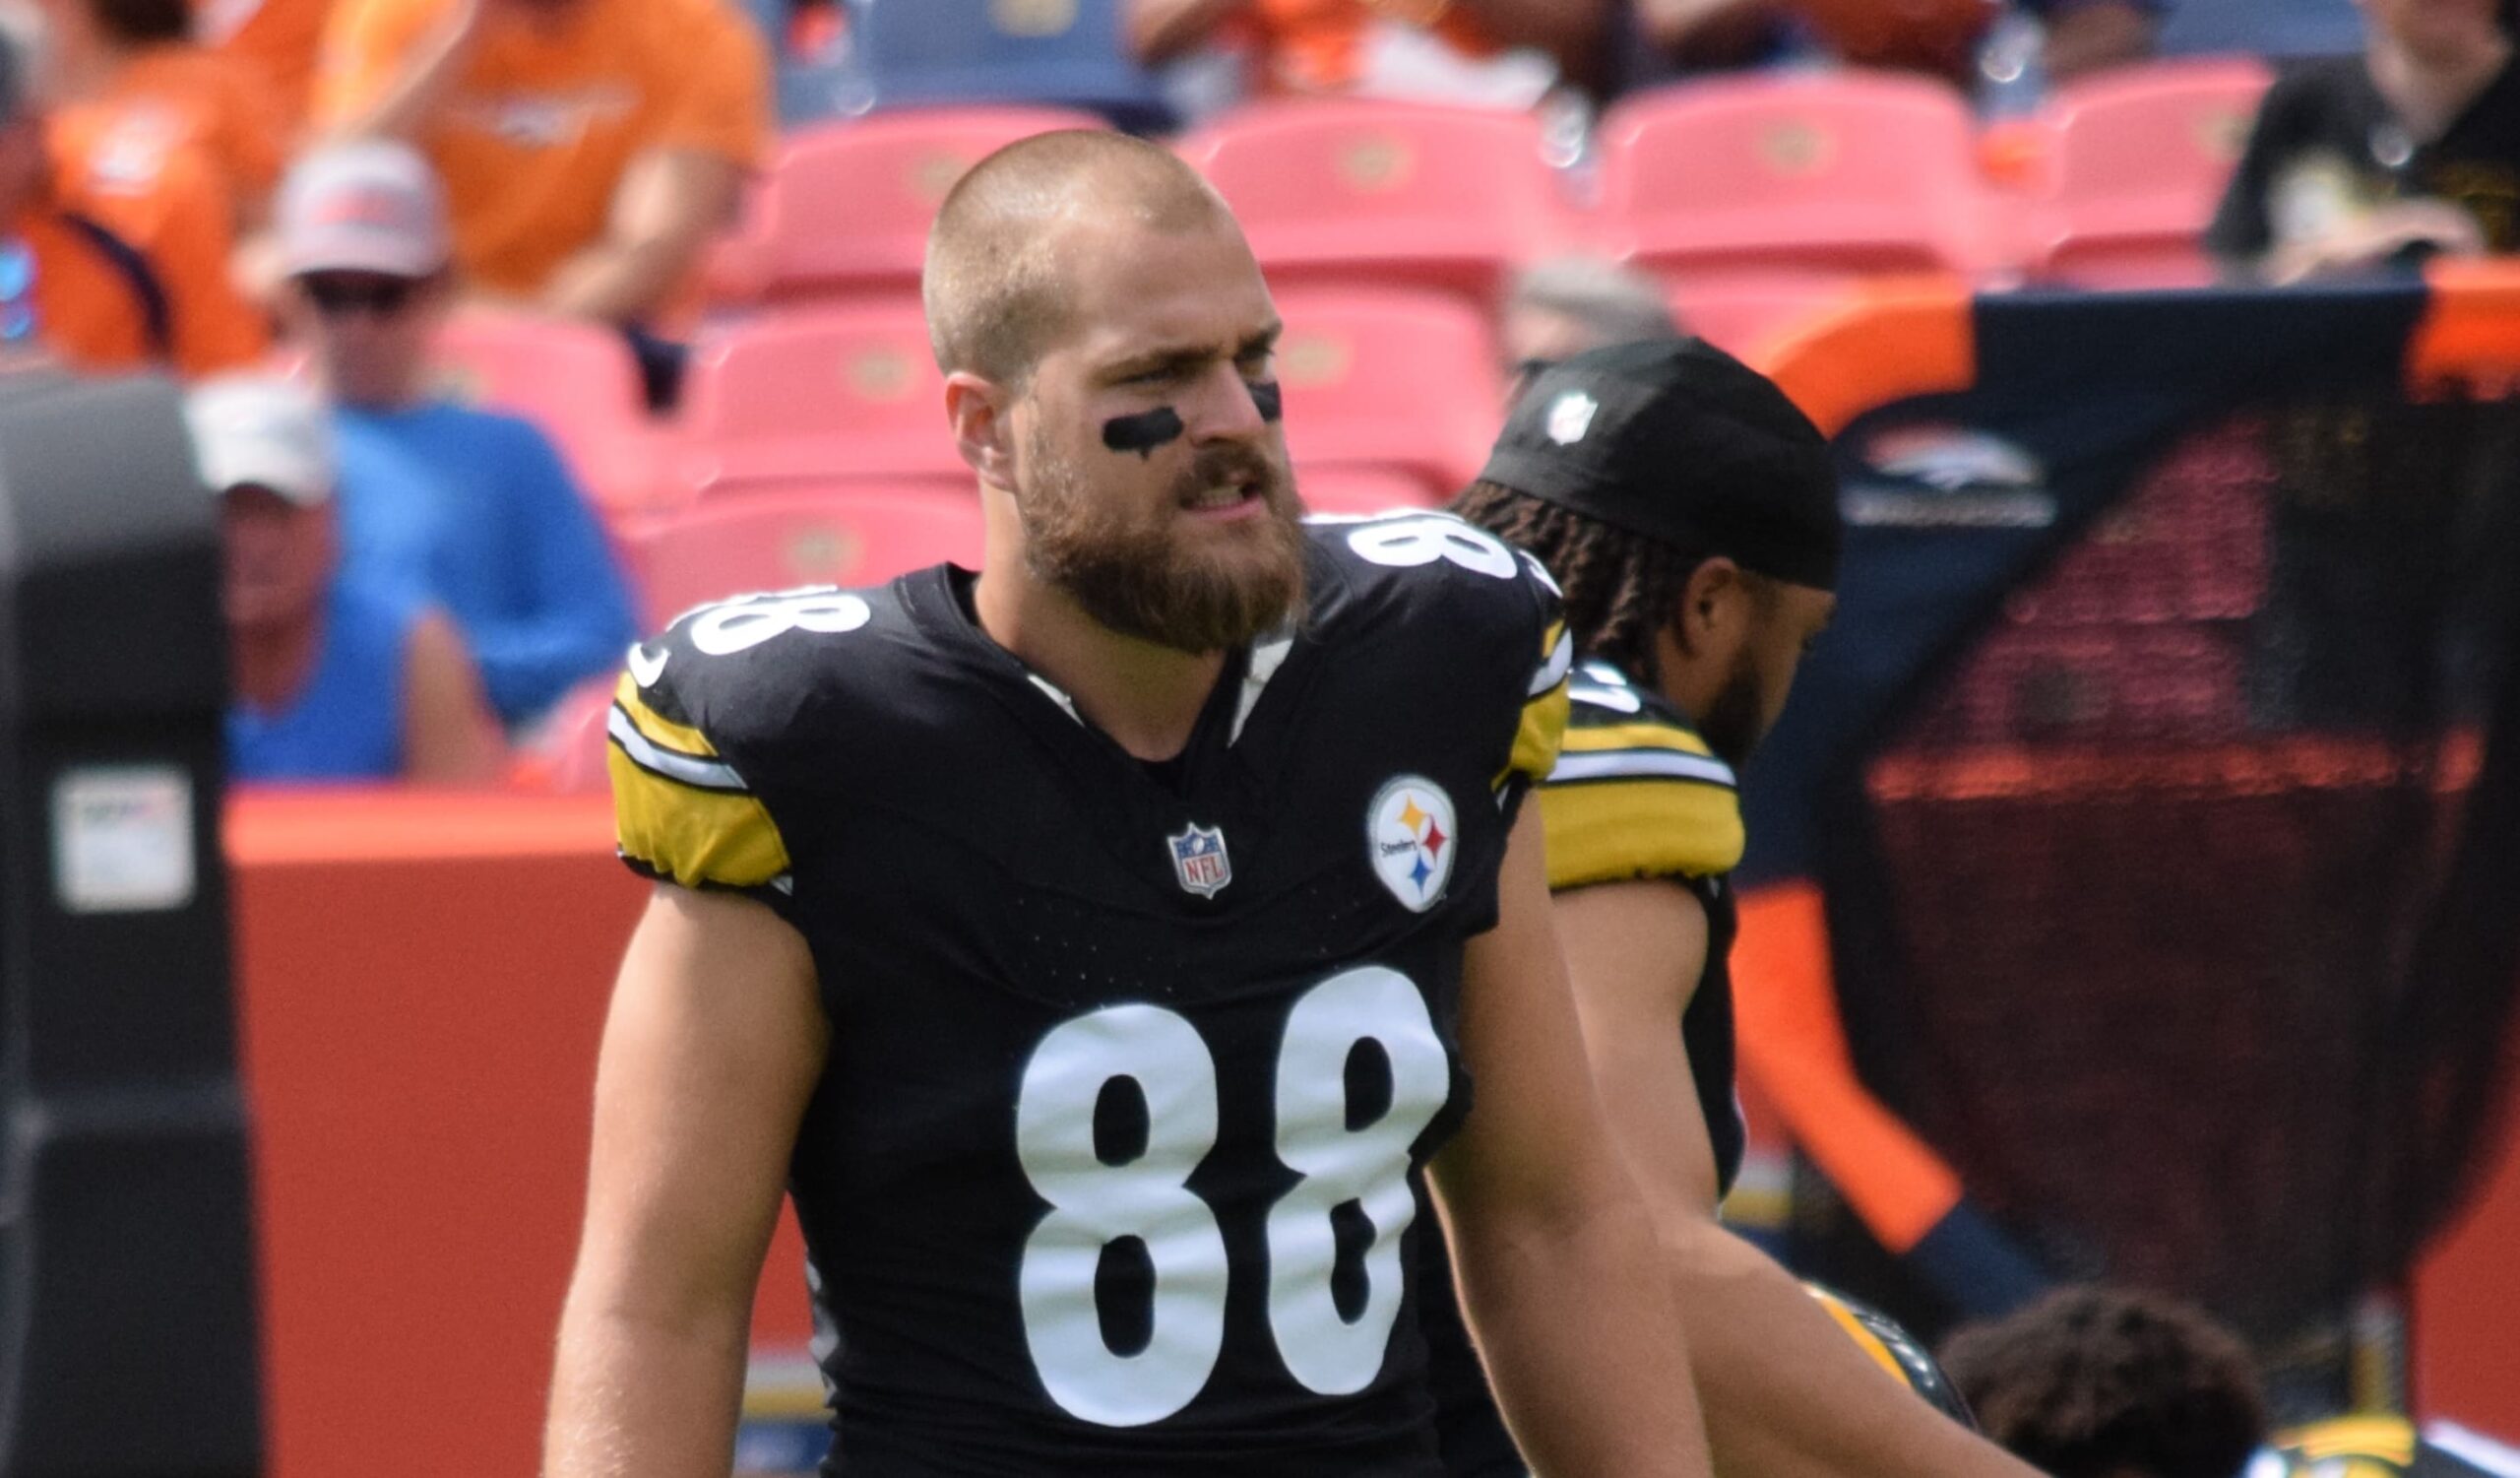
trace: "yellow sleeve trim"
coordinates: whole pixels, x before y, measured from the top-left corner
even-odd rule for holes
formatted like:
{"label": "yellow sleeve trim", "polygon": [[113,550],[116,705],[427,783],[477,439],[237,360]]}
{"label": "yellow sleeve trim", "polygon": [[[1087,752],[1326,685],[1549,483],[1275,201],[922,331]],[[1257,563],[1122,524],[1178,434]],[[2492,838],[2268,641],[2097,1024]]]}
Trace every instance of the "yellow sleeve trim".
{"label": "yellow sleeve trim", "polygon": [[1519,773],[1537,783],[1554,768],[1562,741],[1566,738],[1569,701],[1567,686],[1563,680],[1524,705],[1506,772],[1496,782],[1500,788],[1511,775]]}
{"label": "yellow sleeve trim", "polygon": [[699,789],[666,778],[635,763],[617,743],[608,750],[607,762],[613,788],[617,837],[622,855],[657,874],[688,887],[753,888],[768,885],[789,873],[790,863],[784,841],[762,802],[747,792]]}
{"label": "yellow sleeve trim", "polygon": [[1570,752],[1591,752],[1615,749],[1661,748],[1711,758],[1714,754],[1702,739],[1689,731],[1665,724],[1640,721],[1605,725],[1572,727],[1567,732],[1563,747]]}
{"label": "yellow sleeve trim", "polygon": [[1539,792],[1552,890],[1615,880],[1675,875],[1696,877],[1728,872],[1737,866],[1746,840],[1735,793],[1719,786],[1662,778],[1543,786]]}
{"label": "yellow sleeve trim", "polygon": [[756,888],[786,877],[791,865],[773,817],[696,727],[669,722],[647,705],[632,678],[625,674],[615,690],[612,741],[606,755],[613,792],[617,841],[624,857],[656,874],[687,887]]}
{"label": "yellow sleeve trim", "polygon": [[2280,1444],[2294,1448],[2314,1461],[2362,1457],[2389,1462],[2401,1467],[2412,1466],[2418,1454],[2418,1436],[2412,1425],[2402,1418],[2383,1415],[2340,1417],[2300,1429],[2279,1439]]}
{"label": "yellow sleeve trim", "polygon": [[1888,1345],[1844,1303],[1822,1290],[1805,1285],[1805,1291],[1818,1302],[1843,1330],[1872,1361],[1904,1385],[1914,1385],[1908,1372]]}
{"label": "yellow sleeve trim", "polygon": [[693,757],[714,758],[718,752],[698,728],[669,722],[646,704],[639,687],[629,674],[623,673],[614,689],[614,701],[629,717],[636,728],[653,743]]}

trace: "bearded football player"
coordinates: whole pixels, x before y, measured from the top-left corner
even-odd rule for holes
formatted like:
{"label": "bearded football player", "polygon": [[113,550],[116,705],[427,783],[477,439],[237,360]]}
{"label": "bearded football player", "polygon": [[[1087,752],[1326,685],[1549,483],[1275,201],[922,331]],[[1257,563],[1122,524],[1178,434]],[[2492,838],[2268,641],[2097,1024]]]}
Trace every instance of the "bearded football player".
{"label": "bearded football player", "polygon": [[586,1231],[560,1332],[545,1478],[725,1473],[753,1287],[783,1191],[793,1196],[826,1315],[841,1328],[834,1475],[1440,1474],[1411,1268],[1441,1216],[1507,1418],[1537,1463],[1569,1476],[1708,1473],[1675,1303],[1640,1199],[1599,1114],[1549,918],[1538,815],[1519,802],[1556,758],[1571,653],[1545,572],[1490,536],[1438,513],[1304,526],[1289,474],[1272,354],[1280,321],[1243,236],[1211,189],[1165,150],[1112,134],[1056,133],[1011,146],[973,168],[941,207],[923,281],[950,434],[976,476],[987,523],[980,570],[936,566],[873,590],[787,592],[701,609],[634,652],[609,722],[621,855],[659,885],[623,962],[600,1053]]}

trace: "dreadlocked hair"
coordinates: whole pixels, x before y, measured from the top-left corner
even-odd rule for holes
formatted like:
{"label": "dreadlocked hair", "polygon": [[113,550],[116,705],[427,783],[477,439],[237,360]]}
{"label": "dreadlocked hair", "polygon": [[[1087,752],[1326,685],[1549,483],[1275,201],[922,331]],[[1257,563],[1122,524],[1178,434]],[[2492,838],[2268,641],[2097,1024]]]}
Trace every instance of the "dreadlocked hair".
{"label": "dreadlocked hair", "polygon": [[1657,636],[1673,619],[1688,579],[1708,555],[1627,531],[1484,480],[1472,484],[1454,502],[1452,511],[1540,558],[1562,588],[1566,620],[1577,647],[1586,656],[1610,663],[1640,684],[1660,685]]}

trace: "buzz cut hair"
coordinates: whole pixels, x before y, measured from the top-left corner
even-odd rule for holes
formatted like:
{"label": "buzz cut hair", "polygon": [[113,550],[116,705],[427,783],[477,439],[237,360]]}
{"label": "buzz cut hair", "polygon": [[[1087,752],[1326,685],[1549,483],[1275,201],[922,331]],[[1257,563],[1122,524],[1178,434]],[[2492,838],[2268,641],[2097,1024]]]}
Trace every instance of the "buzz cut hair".
{"label": "buzz cut hair", "polygon": [[943,373],[967,372],[1020,390],[1045,348],[1070,326],[1073,306],[1063,226],[1071,223],[1128,218],[1153,230],[1183,233],[1233,219],[1211,185],[1178,157],[1157,145],[1116,132],[1080,129],[1041,133],[1003,147],[976,162],[946,195],[928,238],[922,273],[922,300],[934,357]]}

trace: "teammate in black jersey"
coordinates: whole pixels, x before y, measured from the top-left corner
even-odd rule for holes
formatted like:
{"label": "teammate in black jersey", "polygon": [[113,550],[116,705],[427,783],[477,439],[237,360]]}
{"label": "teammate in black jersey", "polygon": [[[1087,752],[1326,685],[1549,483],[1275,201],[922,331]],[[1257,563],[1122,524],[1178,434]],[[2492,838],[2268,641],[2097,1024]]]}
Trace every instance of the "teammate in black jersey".
{"label": "teammate in black jersey", "polygon": [[[1683,1306],[1716,1464],[1726,1475],[1841,1474],[1865,1478],[2013,1478],[2029,1470],[1910,1394],[1785,1271],[1718,1225],[1715,1208],[1739,1165],[1744,1138],[1734,1098],[1730,951],[1735,922],[1729,875],[1745,846],[1733,772],[1780,715],[1801,655],[1831,616],[1839,533],[1835,481],[1824,438],[1773,384],[1705,344],[1679,342],[1594,350],[1542,372],[1522,395],[1484,473],[1458,505],[1468,517],[1537,554],[1558,575],[1580,655],[1562,752],[1539,790],[1557,918],[1594,1076],[1664,1239],[1679,1253]],[[1484,1478],[1521,1470],[1482,1408],[1478,1373],[1432,1291],[1427,1299],[1450,1471]]]}
{"label": "teammate in black jersey", "polygon": [[1298,525],[1270,363],[1279,321],[1242,235],[1212,191],[1165,150],[1116,135],[1066,133],[1010,146],[967,174],[940,211],[923,282],[952,434],[978,478],[987,523],[983,570],[928,569],[880,589],[788,591],[701,609],[634,652],[609,722],[621,853],[661,885],[625,958],[601,1051],[587,1229],[561,1330],[545,1478],[725,1472],[753,1286],[783,1188],[793,1195],[826,1311],[843,1331],[834,1474],[1437,1475],[1411,1265],[1434,1235],[1431,1179],[1507,1410],[1536,1460],[1564,1475],[1706,1474],[1678,1316],[1637,1193],[1601,1122],[1551,928],[1538,823],[1517,803],[1555,758],[1572,651],[1539,563],[1444,514]]}

